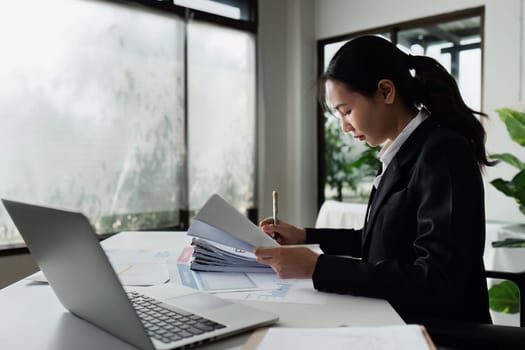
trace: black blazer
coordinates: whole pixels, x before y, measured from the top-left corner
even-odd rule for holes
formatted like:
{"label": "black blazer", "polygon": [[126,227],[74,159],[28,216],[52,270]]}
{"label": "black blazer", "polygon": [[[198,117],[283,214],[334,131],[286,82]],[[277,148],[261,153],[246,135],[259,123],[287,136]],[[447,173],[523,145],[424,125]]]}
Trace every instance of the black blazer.
{"label": "black blazer", "polygon": [[481,174],[471,146],[465,138],[456,132],[439,125],[433,118],[429,117],[409,136],[387,168],[377,190],[372,192],[368,206],[369,216],[362,230],[334,229],[307,229],[307,243],[319,243],[325,254],[319,257],[313,276],[314,287],[319,290],[387,299],[405,321],[422,323],[431,319],[442,319],[486,323],[490,323],[487,288],[484,273],[483,255],[485,236],[484,194]]}

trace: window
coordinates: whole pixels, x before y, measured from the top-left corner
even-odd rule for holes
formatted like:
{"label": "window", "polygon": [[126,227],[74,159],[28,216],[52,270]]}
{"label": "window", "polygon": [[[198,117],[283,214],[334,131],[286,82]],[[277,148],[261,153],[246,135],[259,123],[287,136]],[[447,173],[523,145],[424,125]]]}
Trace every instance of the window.
{"label": "window", "polygon": [[397,44],[406,51],[410,51],[412,54],[429,56],[434,58],[444,66],[456,79],[465,102],[473,109],[480,110],[481,106],[481,15],[471,17],[425,25],[417,27],[404,29],[397,32]]}
{"label": "window", "polygon": [[[320,74],[325,70],[331,58],[344,43],[359,35],[368,34],[379,35],[389,39],[406,52],[418,55],[425,55],[435,58],[456,78],[459,88],[466,103],[475,110],[481,110],[482,54],[482,39],[483,7],[449,14],[407,22],[324,40],[318,43],[319,50]],[[325,199],[331,198],[351,202],[366,202],[375,172],[377,163],[375,155],[377,151],[342,133],[339,123],[333,119],[326,117],[319,111],[318,154],[324,154],[318,161],[318,191],[319,207]]]}
{"label": "window", "polygon": [[[88,216],[99,234],[129,230],[186,227],[188,211],[201,207],[205,198],[216,191],[241,209],[253,208],[255,204],[255,39],[252,26],[250,30],[227,25],[217,16],[219,24],[213,24],[213,16],[200,20],[172,4],[170,8],[155,1],[136,1],[142,5],[151,3],[152,7],[138,6],[132,2],[84,0],[31,0],[22,4],[11,2],[0,4],[0,38],[3,44],[0,72],[1,85],[0,103],[2,126],[0,130],[0,161],[7,170],[0,173],[0,197],[82,212]],[[21,239],[2,206],[0,210],[0,246],[21,244]],[[225,157],[224,162],[217,162],[218,157]]]}
{"label": "window", "polygon": [[[188,87],[189,99],[188,117],[189,135],[189,171],[190,209],[201,208],[210,195],[210,188],[219,193],[231,204],[244,211],[255,206],[255,79],[255,38],[251,34],[200,22],[191,22],[188,27],[188,69],[189,83]],[[225,46],[231,49],[224,50]]]}

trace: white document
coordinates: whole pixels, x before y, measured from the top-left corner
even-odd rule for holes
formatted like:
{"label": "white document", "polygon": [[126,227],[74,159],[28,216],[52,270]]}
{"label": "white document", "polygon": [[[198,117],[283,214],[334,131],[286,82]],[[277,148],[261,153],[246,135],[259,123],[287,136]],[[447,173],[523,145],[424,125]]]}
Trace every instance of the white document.
{"label": "white document", "polygon": [[[112,264],[113,267],[122,285],[129,286],[149,286],[162,284],[169,280],[169,275],[165,264]],[[47,279],[41,270],[27,277],[26,279],[36,282],[48,283]]]}
{"label": "white document", "polygon": [[[139,250],[117,249],[105,249],[105,252],[108,257],[113,268],[122,284],[128,286],[148,286],[162,284],[169,280],[168,268],[166,261],[177,256],[176,252],[167,250]],[[45,276],[41,271],[28,277],[29,280],[40,282],[48,282]]]}
{"label": "white document", "polygon": [[210,293],[223,293],[251,291],[256,291],[274,289],[279,289],[280,285],[274,282],[275,272],[263,273],[245,273],[237,272],[233,273],[225,272],[213,272],[195,271],[191,270],[188,262],[179,260],[168,261],[168,269],[171,282],[181,284],[194,289]]}
{"label": "white document", "polygon": [[112,264],[165,264],[168,259],[177,258],[179,254],[177,251],[164,249],[104,249],[105,252]]}
{"label": "white document", "polygon": [[263,232],[244,215],[234,208],[218,195],[214,194],[208,200],[193,219],[187,234],[191,236],[202,238],[223,244],[235,248],[250,251],[256,246],[278,246],[278,243],[272,239]]}
{"label": "white document", "polygon": [[181,284],[191,288],[210,293],[224,293],[254,291],[273,289],[279,289],[280,285],[273,283],[258,283],[258,279],[264,275],[271,275],[275,273],[244,273],[236,272],[232,273],[228,272],[207,272],[190,270],[189,265],[172,262],[169,265],[170,282]]}
{"label": "white document", "polygon": [[113,264],[113,267],[119,279],[123,285],[130,286],[149,286],[162,284],[169,280],[169,276],[166,264],[140,264],[131,263],[127,264]]}
{"label": "white document", "polygon": [[[241,292],[220,293],[214,294],[222,298],[234,300],[259,301],[285,303],[292,303],[316,305],[322,305],[326,304],[327,295],[324,293],[316,291],[313,287],[313,282],[309,279],[280,279],[274,274],[272,277],[274,283],[278,285],[278,289],[266,290],[257,290]],[[266,278],[270,278],[270,274],[250,274],[250,276],[257,275],[267,275]]]}
{"label": "white document", "polygon": [[324,328],[279,328],[271,327],[257,348],[259,350],[286,350],[290,349],[313,350],[323,349],[324,350],[338,350],[342,349],[363,350],[422,350],[431,348],[424,335],[422,328],[417,325],[405,325],[401,326],[354,327]]}
{"label": "white document", "polygon": [[162,284],[169,280],[167,264],[167,260],[178,256],[177,252],[168,250],[155,250],[139,249],[135,250],[123,249],[104,249],[107,255],[122,284],[129,286],[148,286]]}

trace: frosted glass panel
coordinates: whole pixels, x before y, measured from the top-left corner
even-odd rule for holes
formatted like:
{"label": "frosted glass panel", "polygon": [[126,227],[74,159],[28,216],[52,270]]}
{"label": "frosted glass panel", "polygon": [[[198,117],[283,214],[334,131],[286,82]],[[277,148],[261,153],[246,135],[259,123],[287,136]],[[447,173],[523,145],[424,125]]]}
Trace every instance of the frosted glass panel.
{"label": "frosted glass panel", "polygon": [[[183,88],[183,23],[174,17],[105,1],[71,0],[4,1],[0,5],[0,41],[3,45],[0,60],[0,163],[3,169],[0,173],[0,197],[81,211],[90,217],[100,233],[148,227],[170,226],[178,223],[178,208],[183,207],[185,154]],[[21,241],[4,210],[0,207],[0,243]]]}
{"label": "frosted glass panel", "polygon": [[212,25],[193,22],[188,25],[188,131],[190,209],[199,209],[213,192],[217,192],[236,207],[242,210],[254,205],[255,152],[255,41],[253,35],[247,33]]}

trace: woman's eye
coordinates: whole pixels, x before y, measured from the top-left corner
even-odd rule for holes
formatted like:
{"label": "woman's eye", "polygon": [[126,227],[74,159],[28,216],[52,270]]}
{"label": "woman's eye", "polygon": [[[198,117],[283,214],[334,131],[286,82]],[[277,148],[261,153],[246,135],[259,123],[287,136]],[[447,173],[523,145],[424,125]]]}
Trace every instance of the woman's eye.
{"label": "woman's eye", "polygon": [[347,111],[343,114],[346,116],[349,116],[351,114],[352,110],[351,109]]}

